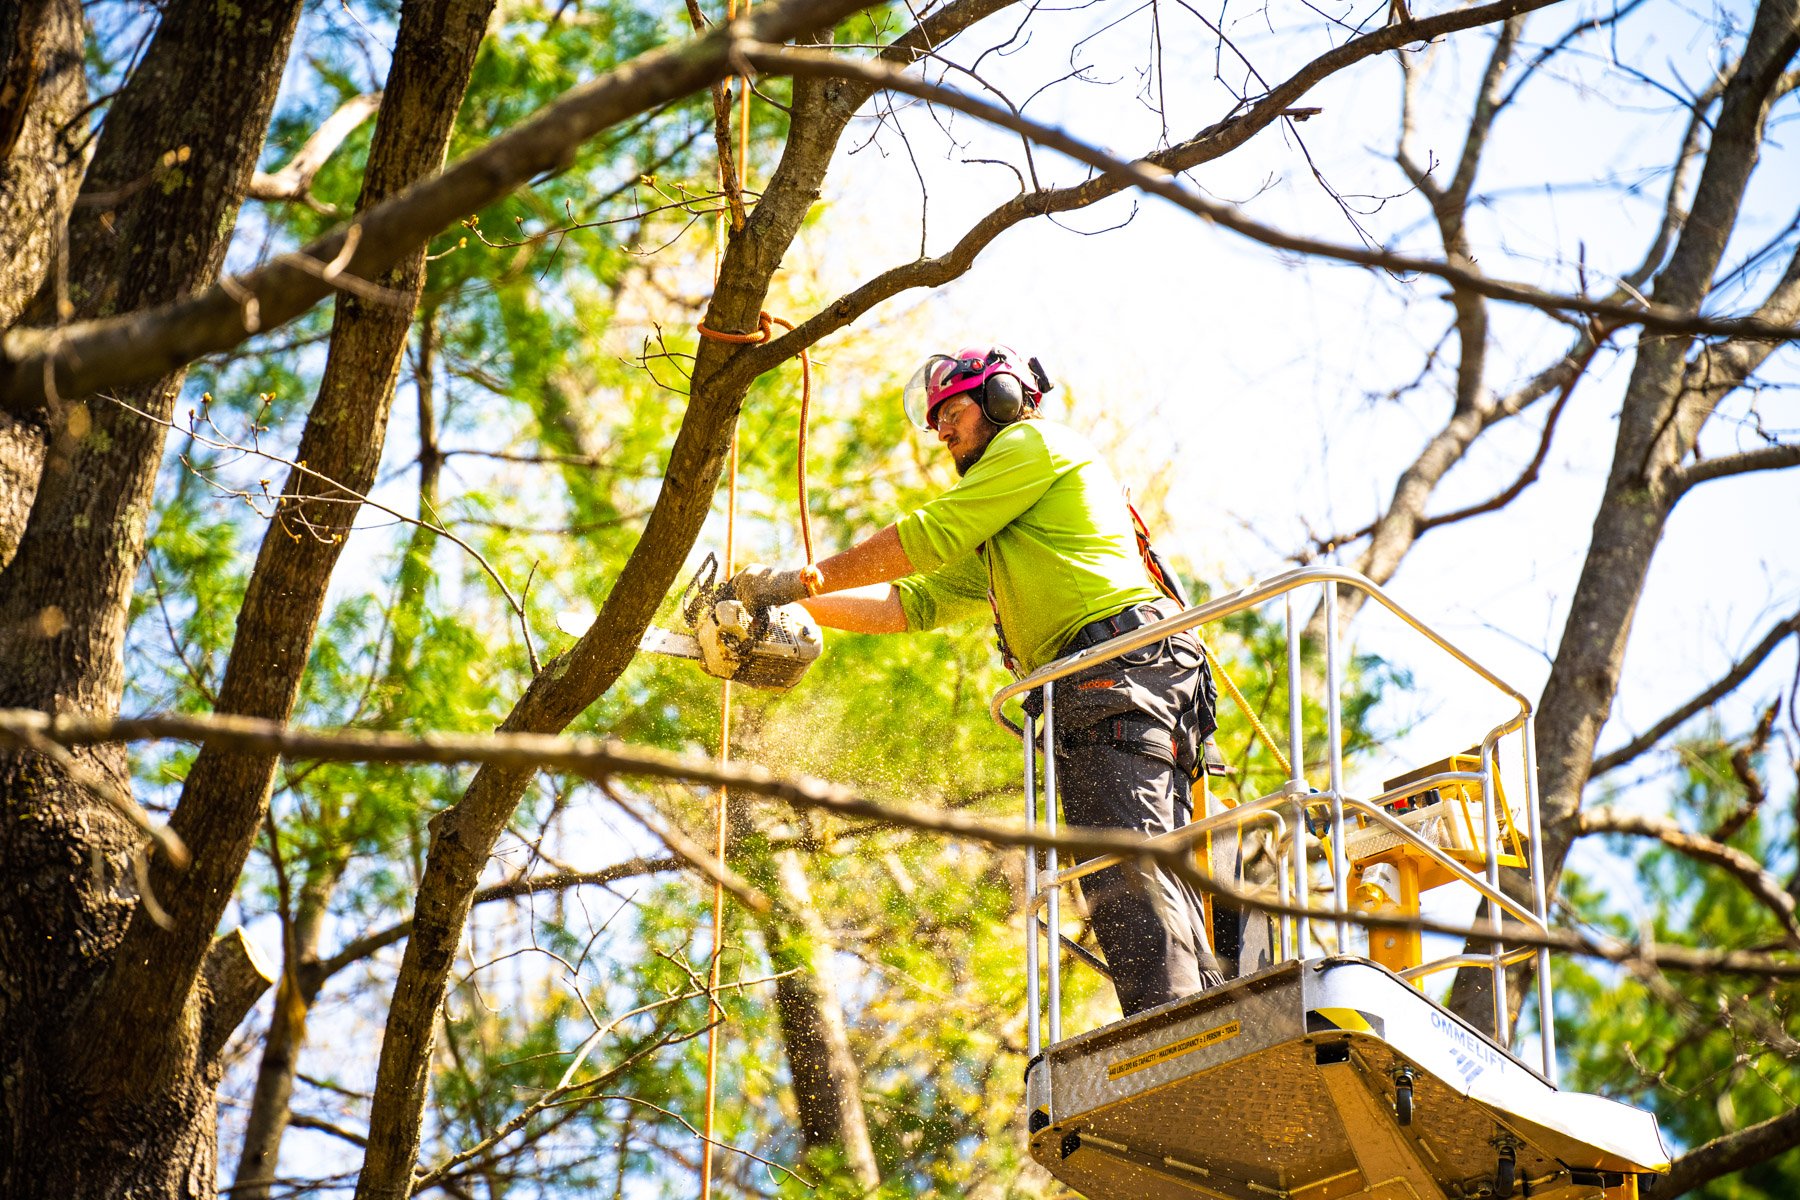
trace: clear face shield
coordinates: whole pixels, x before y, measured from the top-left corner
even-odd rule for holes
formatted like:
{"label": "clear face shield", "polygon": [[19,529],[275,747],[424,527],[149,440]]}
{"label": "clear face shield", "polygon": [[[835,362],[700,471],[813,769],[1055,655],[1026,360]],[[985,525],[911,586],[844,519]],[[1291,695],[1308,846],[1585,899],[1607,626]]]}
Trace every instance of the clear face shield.
{"label": "clear face shield", "polygon": [[919,430],[929,432],[935,427],[931,419],[934,398],[945,399],[944,390],[951,385],[961,363],[955,356],[937,354],[930,357],[917,370],[906,385],[903,395],[903,409],[909,421]]}

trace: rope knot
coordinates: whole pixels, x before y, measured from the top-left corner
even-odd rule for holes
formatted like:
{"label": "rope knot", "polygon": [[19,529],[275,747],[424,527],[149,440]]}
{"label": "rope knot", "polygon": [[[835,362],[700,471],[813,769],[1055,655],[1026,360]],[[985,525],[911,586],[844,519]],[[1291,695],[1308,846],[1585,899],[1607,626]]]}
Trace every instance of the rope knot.
{"label": "rope knot", "polygon": [[783,329],[790,330],[794,327],[790,322],[775,316],[763,310],[759,315],[757,332],[737,333],[713,330],[702,321],[696,324],[701,337],[724,342],[738,344],[765,344],[774,338],[774,325],[780,325]]}

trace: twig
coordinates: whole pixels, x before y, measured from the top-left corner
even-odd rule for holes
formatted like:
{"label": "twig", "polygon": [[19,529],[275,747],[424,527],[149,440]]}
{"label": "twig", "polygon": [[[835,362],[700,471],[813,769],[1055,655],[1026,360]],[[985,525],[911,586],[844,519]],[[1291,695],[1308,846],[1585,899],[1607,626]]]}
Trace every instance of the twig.
{"label": "twig", "polygon": [[[197,442],[215,449],[228,450],[259,457],[286,466],[295,473],[320,482],[340,492],[341,496],[321,496],[312,498],[367,505],[406,524],[421,526],[447,539],[470,555],[496,585],[510,607],[523,624],[526,618],[526,610],[484,556],[469,543],[446,528],[403,513],[370,496],[358,492],[300,462],[263,450],[259,446],[247,447],[206,437],[193,428],[184,431]],[[109,397],[115,404],[144,419],[172,430],[181,431],[176,424],[113,396]],[[536,655],[527,636],[526,647],[536,674]]]}
{"label": "twig", "polygon": [[[451,1156],[436,1167],[416,1178],[411,1189],[415,1194],[435,1185],[457,1167],[475,1158],[523,1127],[535,1116],[563,1096],[573,1091],[594,1086],[604,1080],[573,1083],[573,1078],[602,1039],[631,1018],[704,996],[710,1000],[706,989],[702,987],[697,990],[668,997],[647,1003],[622,1014],[594,1030],[573,1052],[573,1058],[557,1084],[476,1144]],[[740,981],[734,986],[743,987],[774,981],[794,973],[790,971],[753,980]],[[587,1098],[591,1102],[619,1097],[595,1096]]]}
{"label": "twig", "polygon": [[1796,921],[1796,901],[1751,855],[1701,834],[1682,830],[1673,820],[1644,814],[1624,813],[1608,806],[1579,813],[1580,834],[1608,833],[1629,834],[1654,838],[1674,850],[1698,861],[1716,866],[1730,873],[1759,901],[1769,909],[1781,924],[1789,947],[1800,950],[1800,922]]}
{"label": "twig", "polygon": [[589,777],[611,801],[660,840],[680,858],[723,887],[748,908],[759,914],[769,914],[773,907],[767,896],[694,841],[672,827],[651,817],[642,807],[622,796],[605,775],[597,774]]}
{"label": "twig", "polygon": [[1623,746],[1596,759],[1589,774],[1590,780],[1626,764],[1650,749],[1667,734],[1730,692],[1751,675],[1782,642],[1800,632],[1800,610],[1777,625],[1721,678],[1659,721],[1643,734]]}

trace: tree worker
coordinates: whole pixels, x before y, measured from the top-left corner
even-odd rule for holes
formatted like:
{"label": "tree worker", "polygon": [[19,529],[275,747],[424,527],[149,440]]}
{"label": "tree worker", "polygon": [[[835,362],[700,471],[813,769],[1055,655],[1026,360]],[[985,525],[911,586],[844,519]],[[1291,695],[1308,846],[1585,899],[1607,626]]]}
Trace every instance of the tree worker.
{"label": "tree worker", "polygon": [[[1038,361],[996,345],[929,357],[905,388],[904,408],[916,427],[937,434],[961,478],[948,491],[846,551],[807,568],[784,570],[748,565],[730,580],[737,599],[753,608],[801,602],[821,625],[864,634],[927,630],[992,612],[1007,666],[1020,674],[1180,611],[1152,585],[1122,490],[1107,466],[1075,431],[1039,417],[1041,398],[1052,386]],[[1058,682],[1055,712],[1058,789],[1068,824],[1158,834],[1185,824],[1191,816],[1190,772],[1214,724],[1212,679],[1193,632],[1184,632]],[[1083,893],[1122,1008],[1127,1016],[1223,982],[1197,897],[1185,883],[1155,868],[1123,863],[1082,879]],[[1040,717],[1041,691],[1027,697],[1027,710]]]}

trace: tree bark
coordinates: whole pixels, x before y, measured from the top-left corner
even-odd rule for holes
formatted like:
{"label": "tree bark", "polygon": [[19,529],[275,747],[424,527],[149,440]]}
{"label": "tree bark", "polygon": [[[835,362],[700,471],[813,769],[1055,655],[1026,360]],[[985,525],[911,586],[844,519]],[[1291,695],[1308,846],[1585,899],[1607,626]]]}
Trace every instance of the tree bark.
{"label": "tree bark", "polygon": [[[0,11],[0,330],[13,325],[48,276],[80,183],[84,132],[76,118],[88,98],[81,57],[84,27],[79,0],[28,0]],[[18,547],[34,496],[47,445],[41,427],[0,413],[0,571],[4,571]]]}
{"label": "tree bark", "polygon": [[1800,1108],[1790,1110],[1759,1124],[1724,1135],[1691,1150],[1673,1163],[1669,1175],[1658,1182],[1657,1193],[1668,1200],[1684,1195],[1722,1176],[1759,1164],[1800,1145]]}
{"label": "tree bark", "polygon": [[[330,829],[347,815],[334,805],[324,824],[323,852],[302,888],[275,1008],[267,1035],[234,1183],[234,1195],[244,1200],[267,1200],[278,1167],[280,1145],[290,1119],[290,1102],[310,1009],[331,971],[317,959],[322,919],[348,861],[353,839],[333,835]],[[432,550],[436,543],[437,483],[443,459],[436,442],[433,376],[435,318],[429,309],[420,323],[417,400],[421,447],[419,516],[402,559],[382,694],[393,699],[402,695],[423,621]],[[393,705],[390,699],[372,724],[376,728],[393,728]]]}
{"label": "tree bark", "polygon": [[[211,984],[202,972],[214,927],[200,930],[181,1020],[147,1034],[129,1008],[101,1013],[91,1006],[94,991],[116,959],[121,935],[137,902],[129,870],[136,834],[34,754],[6,754],[0,765],[0,939],[0,1079],[0,1195],[211,1196],[215,1187],[216,1123]],[[177,300],[215,279],[261,146],[299,9],[300,0],[241,0],[228,10],[191,0],[169,4],[137,70],[112,104],[68,232],[68,295],[73,317],[90,317]],[[115,712],[122,687],[122,645],[131,587],[143,553],[151,490],[163,446],[163,428],[113,403],[86,396],[53,405],[30,515],[16,554],[0,577],[0,705],[99,715]],[[125,1087],[107,1054],[155,1042],[162,1071]],[[181,386],[179,374],[122,392],[124,401],[166,419]],[[44,284],[25,318],[46,324],[61,320],[55,284]],[[84,751],[88,764],[117,779],[127,778],[120,749]]]}

